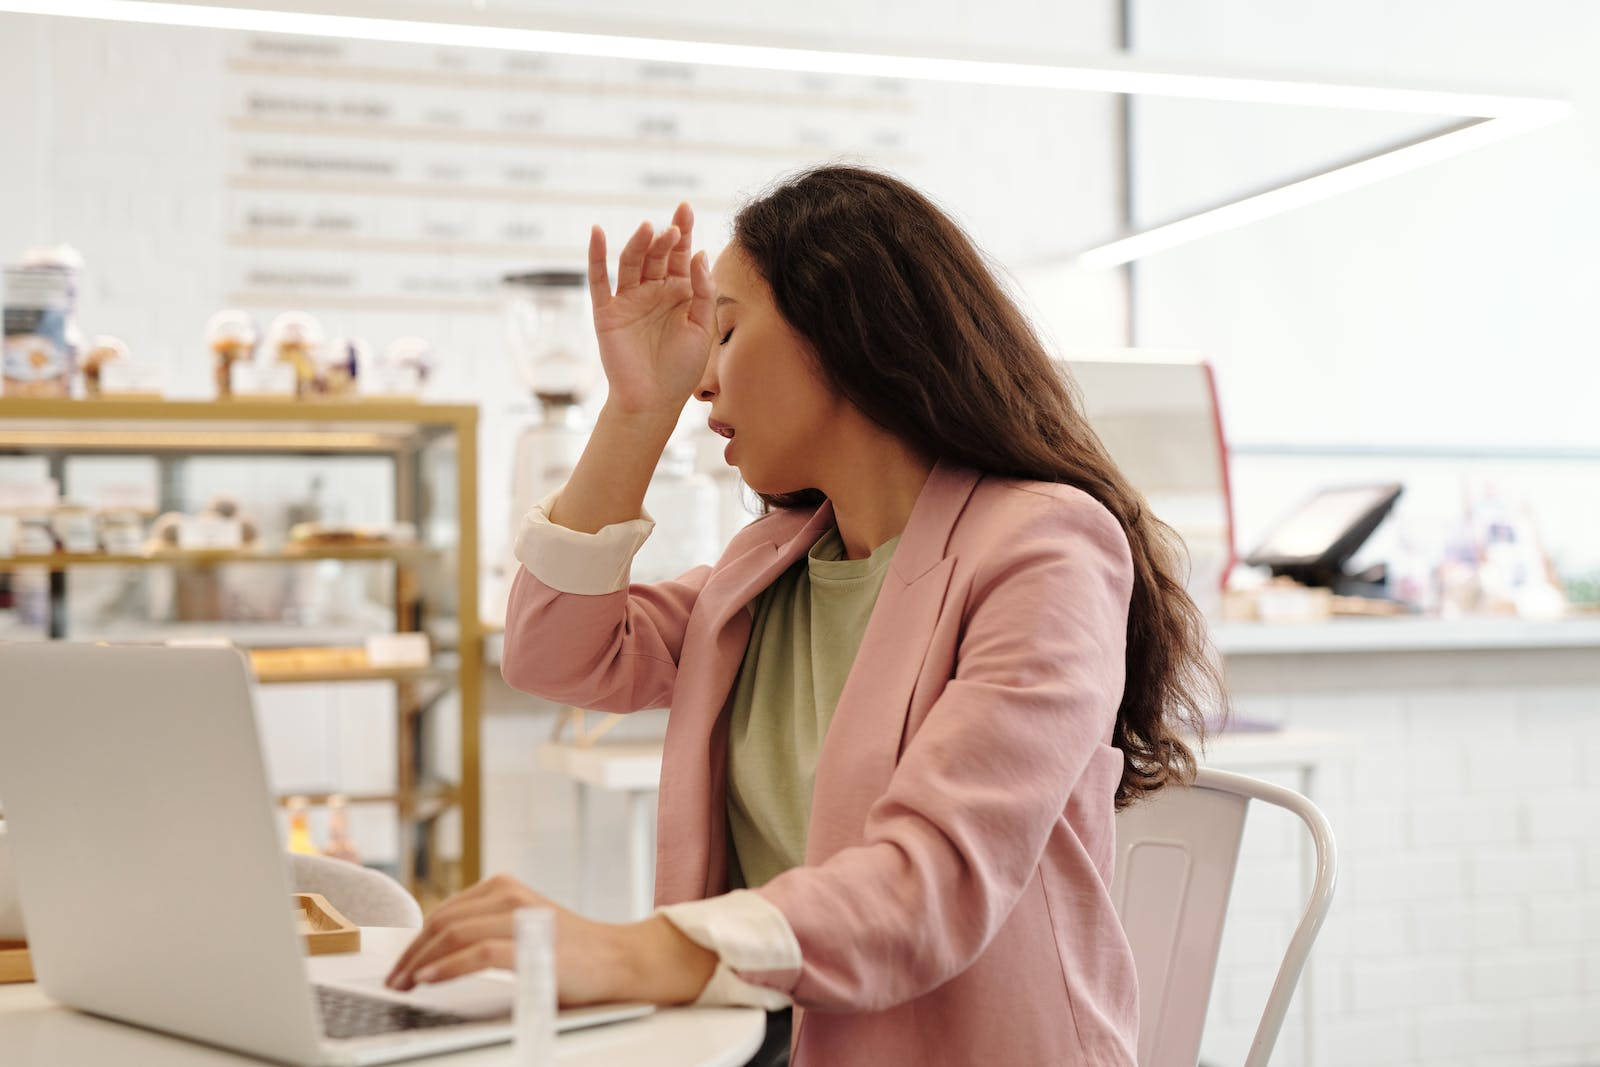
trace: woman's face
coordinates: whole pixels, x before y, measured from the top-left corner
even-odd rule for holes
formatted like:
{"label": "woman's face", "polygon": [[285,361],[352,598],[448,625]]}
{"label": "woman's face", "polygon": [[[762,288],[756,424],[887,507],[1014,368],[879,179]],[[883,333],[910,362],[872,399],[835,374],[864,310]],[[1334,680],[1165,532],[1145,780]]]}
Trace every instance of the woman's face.
{"label": "woman's face", "polygon": [[780,316],[766,282],[737,244],[731,244],[718,256],[712,274],[716,295],[716,334],[706,369],[693,395],[710,404],[710,418],[732,427],[734,435],[726,447],[726,461],[739,468],[743,481],[757,492],[775,494],[816,487],[830,445],[836,442],[846,402],[824,383],[804,342]]}

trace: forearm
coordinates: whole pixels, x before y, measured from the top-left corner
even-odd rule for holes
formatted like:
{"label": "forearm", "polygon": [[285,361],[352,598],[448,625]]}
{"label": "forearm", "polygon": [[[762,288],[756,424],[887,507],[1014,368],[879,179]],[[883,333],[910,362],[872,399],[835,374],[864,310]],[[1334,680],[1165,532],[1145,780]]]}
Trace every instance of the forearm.
{"label": "forearm", "polygon": [[621,948],[616,999],[670,1005],[691,1003],[699,997],[716,970],[719,956],[692,941],[663,916],[657,915],[648,920],[614,927]]}
{"label": "forearm", "polygon": [[638,518],[650,480],[676,424],[677,412],[624,412],[605,405],[575,469],[548,516],[552,523],[585,533],[594,533],[607,525]]}

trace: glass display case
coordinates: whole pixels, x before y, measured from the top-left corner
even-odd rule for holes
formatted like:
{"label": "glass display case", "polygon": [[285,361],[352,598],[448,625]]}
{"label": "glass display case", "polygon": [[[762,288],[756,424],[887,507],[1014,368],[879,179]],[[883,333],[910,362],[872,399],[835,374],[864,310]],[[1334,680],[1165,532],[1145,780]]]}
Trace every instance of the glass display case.
{"label": "glass display case", "polygon": [[[396,400],[237,399],[217,402],[0,398],[0,457],[24,457],[60,488],[62,498],[49,517],[11,514],[0,550],[1,639],[151,641],[228,639],[249,653],[258,686],[372,684],[392,686],[393,735],[373,748],[394,753],[393,789],[348,796],[349,805],[385,805],[395,817],[396,861],[381,864],[428,904],[481,877],[479,740],[481,645],[478,607],[477,408]],[[196,515],[219,484],[238,500],[264,499],[264,483],[319,479],[318,468],[342,464],[373,488],[324,507],[336,521],[346,510],[361,512],[364,524],[286,520],[330,517],[307,512],[221,518]],[[154,509],[85,500],[94,457],[140,457]],[[93,611],[84,609],[73,585],[100,588]],[[319,805],[338,789],[284,791]],[[150,510],[167,513],[151,527],[144,521]],[[258,700],[258,714],[271,716],[271,702]]]}

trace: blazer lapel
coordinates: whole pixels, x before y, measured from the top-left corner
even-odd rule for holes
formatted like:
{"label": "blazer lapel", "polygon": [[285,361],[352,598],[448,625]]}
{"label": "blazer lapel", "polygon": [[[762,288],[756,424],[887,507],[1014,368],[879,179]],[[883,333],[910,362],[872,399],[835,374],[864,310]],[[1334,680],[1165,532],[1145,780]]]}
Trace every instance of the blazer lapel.
{"label": "blazer lapel", "polygon": [[770,520],[771,536],[717,569],[700,592],[699,603],[705,609],[693,618],[685,641],[709,642],[709,651],[696,654],[697,671],[681,671],[673,695],[663,753],[663,770],[658,797],[657,905],[697,899],[716,892],[726,880],[725,812],[726,724],[720,716],[739,670],[751,632],[752,618],[743,608],[811,547],[833,521],[832,504],[826,501],[809,515],[778,515]]}
{"label": "blazer lapel", "polygon": [[977,470],[940,463],[934,467],[908,519],[834,712],[818,758],[807,839],[806,864],[818,864],[841,849],[858,843],[868,810],[883,793],[899,759],[911,696],[939,617],[956,558],[946,554],[950,533],[980,476]]}

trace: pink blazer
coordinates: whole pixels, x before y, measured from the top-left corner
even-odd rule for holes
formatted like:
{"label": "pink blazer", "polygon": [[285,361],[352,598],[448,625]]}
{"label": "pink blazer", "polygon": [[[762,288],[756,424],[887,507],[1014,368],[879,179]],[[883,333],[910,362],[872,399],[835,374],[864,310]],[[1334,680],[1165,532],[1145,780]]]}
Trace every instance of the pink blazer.
{"label": "pink blazer", "polygon": [[[1121,696],[1132,569],[1128,545],[1118,522],[1088,494],[1063,484],[1005,479],[942,463],[933,469],[910,515],[819,754],[805,863],[755,890],[782,911],[802,948],[803,966],[780,972],[736,972],[746,981],[782,990],[794,1001],[793,1067],[1135,1064],[1138,998],[1132,955],[1108,893],[1114,853],[1114,796],[1124,761],[1109,741]],[[746,648],[752,620],[743,608],[813,544],[833,521],[831,502],[811,512],[776,510],[741,529],[718,561],[671,580],[593,596],[560,593],[519,569],[509,603],[502,673],[511,685],[564,703],[615,712],[669,706],[660,792],[655,900],[659,906],[726,893],[725,819],[726,701]]]}

